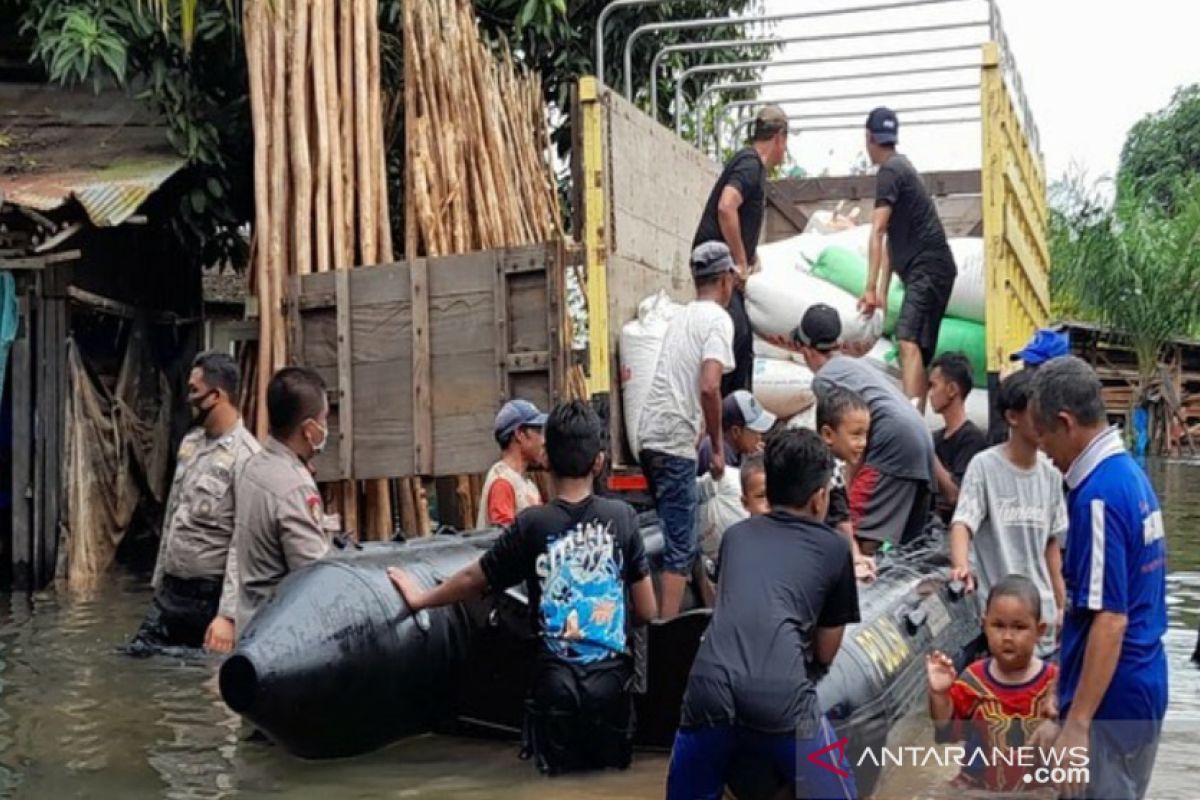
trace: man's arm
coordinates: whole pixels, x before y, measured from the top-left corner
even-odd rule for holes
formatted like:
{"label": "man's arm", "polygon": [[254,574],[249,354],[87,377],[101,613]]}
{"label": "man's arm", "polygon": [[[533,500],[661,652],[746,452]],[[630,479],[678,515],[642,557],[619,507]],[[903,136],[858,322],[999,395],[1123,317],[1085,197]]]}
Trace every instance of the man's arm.
{"label": "man's arm", "polygon": [[486,499],[486,510],[488,521],[493,525],[504,527],[510,526],[514,522],[516,515],[516,495],[514,487],[506,480],[500,478],[493,481]]}
{"label": "man's arm", "polygon": [[863,298],[863,305],[872,307],[866,310],[872,311],[881,305],[886,305],[887,287],[885,283],[882,296],[880,294],[881,276],[890,282],[890,260],[886,259],[885,238],[892,211],[891,205],[882,205],[875,208],[872,217],[872,230],[869,242],[869,270]]}
{"label": "man's arm", "polygon": [[658,614],[658,606],[651,577],[647,575],[633,584],[630,588],[630,594],[632,602],[633,619],[634,625],[644,625],[657,618]]}
{"label": "man's arm", "polygon": [[814,638],[814,658],[820,664],[827,666],[831,665],[840,647],[844,632],[844,625],[834,627],[817,627]]}
{"label": "man's arm", "polygon": [[427,608],[435,608],[481,598],[487,590],[488,582],[479,560],[477,560],[456,572],[445,582],[428,591],[422,590],[408,574],[396,567],[388,568],[388,576],[403,598],[413,614]]}
{"label": "man's arm", "polygon": [[1107,611],[1094,613],[1088,634],[1081,677],[1067,716],[1066,722],[1085,729],[1089,726],[1112,681],[1120,655],[1122,643],[1128,620],[1126,615]]}
{"label": "man's arm", "polygon": [[1062,552],[1057,539],[1052,538],[1048,541],[1045,551],[1045,557],[1054,595],[1056,606],[1060,615],[1065,611],[1066,599],[1065,581],[1062,572]]}
{"label": "man's arm", "polygon": [[959,487],[954,478],[939,458],[935,457],[935,478],[939,492],[946,498],[948,503],[952,506],[958,503],[959,491]]}
{"label": "man's arm", "polygon": [[739,212],[744,200],[742,192],[736,187],[727,185],[722,191],[718,203],[718,223],[725,242],[728,247],[742,278],[749,268],[748,259],[743,240]]}
{"label": "man's arm", "polygon": [[963,581],[968,593],[973,592],[975,587],[973,578],[970,573],[969,562],[969,548],[971,536],[971,529],[964,523],[960,521],[955,521],[951,528],[950,539],[951,579]]}
{"label": "man's arm", "polygon": [[329,542],[321,523],[322,503],[316,489],[311,487],[300,487],[277,500],[278,516],[277,522],[281,546],[289,571],[294,571],[325,556],[329,548]]}
{"label": "man's arm", "polygon": [[722,411],[721,380],[723,373],[723,365],[717,360],[710,359],[704,361],[702,366],[700,392],[701,406],[708,435],[712,448],[710,468],[714,477],[719,479],[724,472],[723,434],[721,425]]}

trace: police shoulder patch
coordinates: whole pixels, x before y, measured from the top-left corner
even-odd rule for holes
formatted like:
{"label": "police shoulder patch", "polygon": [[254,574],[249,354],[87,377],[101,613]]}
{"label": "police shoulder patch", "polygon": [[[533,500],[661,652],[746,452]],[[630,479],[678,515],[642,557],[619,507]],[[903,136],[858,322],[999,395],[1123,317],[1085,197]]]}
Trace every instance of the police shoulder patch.
{"label": "police shoulder patch", "polygon": [[311,493],[306,497],[306,501],[310,514],[315,522],[319,525],[321,524],[323,515],[322,501],[318,493]]}

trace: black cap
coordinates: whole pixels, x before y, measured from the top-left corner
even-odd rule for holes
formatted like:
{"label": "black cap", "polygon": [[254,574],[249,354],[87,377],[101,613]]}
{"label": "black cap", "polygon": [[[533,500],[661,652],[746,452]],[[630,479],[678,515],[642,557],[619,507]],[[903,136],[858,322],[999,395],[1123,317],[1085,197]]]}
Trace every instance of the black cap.
{"label": "black cap", "polygon": [[895,144],[898,140],[899,122],[895,113],[887,107],[878,107],[871,111],[867,118],[866,127],[871,134],[874,141],[880,144]]}
{"label": "black cap", "polygon": [[827,304],[817,303],[807,309],[800,323],[792,332],[792,338],[799,344],[813,348],[819,351],[827,351],[835,349],[838,345],[842,332],[841,320],[837,311]]}
{"label": "black cap", "polygon": [[726,272],[733,272],[737,270],[729,248],[724,242],[716,241],[709,241],[699,245],[693,250],[691,258],[691,269],[694,278],[704,278],[720,275]]}

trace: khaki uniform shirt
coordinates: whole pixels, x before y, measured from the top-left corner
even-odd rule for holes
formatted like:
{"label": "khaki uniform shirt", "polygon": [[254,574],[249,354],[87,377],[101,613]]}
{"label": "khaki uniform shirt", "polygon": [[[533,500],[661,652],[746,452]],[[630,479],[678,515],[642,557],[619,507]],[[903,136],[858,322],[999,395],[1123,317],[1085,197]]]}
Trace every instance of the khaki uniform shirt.
{"label": "khaki uniform shirt", "polygon": [[324,556],[329,548],[329,539],[323,528],[324,518],[323,505],[314,479],[307,467],[286,445],[269,436],[261,453],[248,460],[239,480],[235,538],[240,576],[240,587],[235,628],[239,635],[256,612],[272,595],[276,587],[286,575]]}
{"label": "khaki uniform shirt", "polygon": [[154,589],[160,589],[164,574],[181,579],[214,579],[224,581],[219,614],[233,619],[236,607],[237,571],[236,550],[231,544],[234,527],[236,502],[235,483],[247,462],[263,448],[239,420],[224,436],[210,439],[202,427],[195,428],[185,436],[179,447],[174,479],[170,490],[153,580]]}

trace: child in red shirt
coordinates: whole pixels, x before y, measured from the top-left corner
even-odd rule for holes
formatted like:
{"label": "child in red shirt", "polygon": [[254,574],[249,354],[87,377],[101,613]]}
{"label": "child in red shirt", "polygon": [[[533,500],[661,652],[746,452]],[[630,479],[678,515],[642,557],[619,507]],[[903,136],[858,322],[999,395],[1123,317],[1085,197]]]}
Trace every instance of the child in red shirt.
{"label": "child in red shirt", "polygon": [[937,650],[926,657],[930,712],[936,728],[937,740],[964,742],[964,757],[954,786],[1000,792],[1047,790],[1028,777],[1036,766],[1015,756],[1012,749],[1028,746],[1033,733],[1054,713],[1057,667],[1037,657],[1034,651],[1047,625],[1041,618],[1041,600],[1036,586],[1025,576],[1009,575],[994,585],[988,596],[984,625],[991,656],[972,663],[956,678],[952,659]]}

